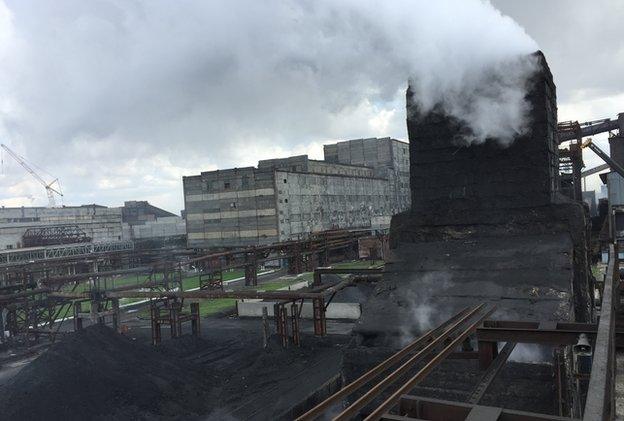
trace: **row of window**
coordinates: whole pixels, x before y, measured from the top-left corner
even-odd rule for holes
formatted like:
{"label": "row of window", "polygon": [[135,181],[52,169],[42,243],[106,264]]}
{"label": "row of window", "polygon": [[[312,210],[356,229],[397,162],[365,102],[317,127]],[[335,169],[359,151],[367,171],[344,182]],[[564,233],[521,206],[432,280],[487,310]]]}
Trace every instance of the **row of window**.
{"label": "row of window", "polygon": [[227,181],[221,180],[204,181],[202,186],[202,190],[207,192],[214,191],[216,192],[225,190],[229,190],[244,189],[249,188],[250,184],[250,176],[244,175],[239,179],[241,180],[235,179]]}

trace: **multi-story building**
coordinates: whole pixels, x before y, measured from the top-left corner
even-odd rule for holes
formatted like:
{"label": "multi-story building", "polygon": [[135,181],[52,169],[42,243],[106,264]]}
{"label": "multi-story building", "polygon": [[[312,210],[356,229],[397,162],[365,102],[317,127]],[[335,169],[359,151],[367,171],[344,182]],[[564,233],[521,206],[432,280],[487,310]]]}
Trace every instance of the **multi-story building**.
{"label": "multi-story building", "polygon": [[386,229],[393,215],[409,208],[410,202],[408,144],[391,138],[353,140],[324,146],[325,161],[311,160],[307,155],[259,161],[258,166],[212,171],[183,178],[188,246],[197,248],[224,247],[269,243],[306,237],[311,232],[333,229],[357,228]]}

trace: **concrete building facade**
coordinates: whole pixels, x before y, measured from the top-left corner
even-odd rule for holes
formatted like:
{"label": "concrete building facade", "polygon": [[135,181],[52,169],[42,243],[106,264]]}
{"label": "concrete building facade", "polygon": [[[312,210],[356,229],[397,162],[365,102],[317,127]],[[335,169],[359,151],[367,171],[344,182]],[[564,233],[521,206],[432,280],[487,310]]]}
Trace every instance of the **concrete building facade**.
{"label": "concrete building facade", "polygon": [[387,228],[393,215],[409,208],[410,202],[408,144],[394,139],[361,139],[325,146],[325,161],[311,160],[306,155],[259,161],[257,168],[251,167],[212,171],[183,178],[188,246],[196,248],[227,247],[268,243],[304,238],[311,232],[333,229],[356,228]]}
{"label": "concrete building facade", "polygon": [[70,206],[58,208],[32,207],[8,208],[0,208],[0,249],[16,249],[22,247],[23,235],[28,229],[41,227],[71,225],[76,226],[95,242],[110,242],[121,241],[123,236],[122,223],[122,208],[109,208],[97,205],[84,205],[82,206]]}
{"label": "concrete building facade", "polygon": [[157,244],[165,244],[170,242],[184,244],[185,242],[186,228],[184,220],[179,216],[150,204],[146,201],[125,201],[122,210],[122,217],[123,239],[134,241],[139,248],[142,244],[152,247],[157,247]]}
{"label": "concrete building facade", "polygon": [[185,223],[181,217],[151,205],[145,201],[130,201],[124,203],[124,207],[108,207],[97,205],[67,206],[56,208],[34,207],[6,208],[0,208],[0,250],[18,249],[26,246],[24,239],[25,233],[29,230],[51,227],[76,227],[94,243],[112,243],[121,241],[146,242],[153,240],[159,240],[158,244],[163,243],[164,239],[178,239],[180,243],[184,244],[186,231]]}

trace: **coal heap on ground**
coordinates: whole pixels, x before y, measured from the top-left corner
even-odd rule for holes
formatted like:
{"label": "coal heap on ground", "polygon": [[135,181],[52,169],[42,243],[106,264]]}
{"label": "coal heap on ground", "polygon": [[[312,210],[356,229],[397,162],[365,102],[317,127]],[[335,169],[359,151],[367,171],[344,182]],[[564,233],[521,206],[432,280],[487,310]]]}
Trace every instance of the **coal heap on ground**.
{"label": "coal heap on ground", "polygon": [[206,412],[204,395],[209,391],[201,376],[183,362],[166,356],[150,347],[133,341],[104,326],[96,325],[71,335],[66,339],[56,344],[30,364],[22,369],[4,390],[0,390],[0,411],[3,419],[37,420],[44,419],[123,419],[188,418]]}

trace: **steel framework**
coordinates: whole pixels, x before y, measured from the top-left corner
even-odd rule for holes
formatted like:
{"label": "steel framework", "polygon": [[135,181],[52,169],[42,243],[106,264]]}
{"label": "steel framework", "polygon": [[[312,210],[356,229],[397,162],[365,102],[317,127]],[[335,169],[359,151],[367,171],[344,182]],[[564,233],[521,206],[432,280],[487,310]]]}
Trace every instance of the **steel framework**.
{"label": "steel framework", "polygon": [[91,241],[91,238],[87,236],[85,232],[76,225],[60,225],[56,226],[47,226],[27,229],[22,237],[23,248],[68,244],[86,243]]}
{"label": "steel framework", "polygon": [[85,243],[57,245],[55,246],[37,247],[24,249],[6,250],[0,251],[0,265],[4,264],[29,263],[41,260],[46,260],[71,257],[85,257],[92,254],[101,253],[107,253],[117,251],[129,251],[134,249],[134,244],[130,241],[121,241],[119,242]]}

